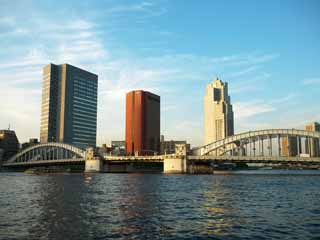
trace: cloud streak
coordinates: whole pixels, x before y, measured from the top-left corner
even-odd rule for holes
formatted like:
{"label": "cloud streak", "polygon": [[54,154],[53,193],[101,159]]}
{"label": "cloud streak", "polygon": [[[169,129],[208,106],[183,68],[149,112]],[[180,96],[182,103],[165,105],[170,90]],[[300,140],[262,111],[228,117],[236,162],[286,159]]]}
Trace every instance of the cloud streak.
{"label": "cloud streak", "polygon": [[[194,144],[198,145],[202,143],[202,100],[205,85],[217,76],[227,81],[229,71],[234,73],[228,77],[238,78],[253,75],[250,82],[259,81],[264,81],[271,75],[262,68],[267,63],[277,58],[279,54],[251,53],[225,55],[227,56],[199,55],[188,53],[152,54],[145,56],[137,55],[119,43],[113,46],[106,33],[97,22],[89,20],[77,15],[71,18],[51,19],[42,16],[33,18],[28,22],[18,24],[15,18],[0,18],[0,24],[10,24],[12,33],[21,29],[26,29],[18,34],[12,35],[7,35],[8,39],[24,39],[26,44],[21,46],[17,54],[12,56],[8,50],[6,57],[0,64],[0,87],[9,91],[1,96],[0,103],[1,116],[6,116],[0,119],[0,126],[7,126],[9,121],[17,130],[21,141],[25,141],[30,137],[39,137],[39,132],[42,67],[51,62],[59,64],[67,62],[99,75],[98,124],[98,143],[124,138],[124,125],[125,93],[134,89],[145,89],[161,95],[162,111],[165,116],[162,120],[162,132],[171,137],[186,138]],[[115,5],[106,12],[116,18],[119,14],[134,13],[141,13],[142,18],[155,17],[166,13],[166,8],[160,8],[153,2],[142,2],[135,4],[123,5]],[[234,106],[237,119],[247,119],[276,110],[272,105],[258,101],[249,102],[237,101]],[[234,81],[234,93],[254,91],[254,88],[246,86],[246,82],[240,81]],[[165,38],[173,33],[165,29],[160,29],[159,33]],[[31,124],[26,129],[25,125],[26,121]],[[21,109],[22,104],[27,107]]]}
{"label": "cloud streak", "polygon": [[320,83],[320,77],[316,77],[312,78],[308,78],[303,80],[302,83],[304,85],[319,85]]}

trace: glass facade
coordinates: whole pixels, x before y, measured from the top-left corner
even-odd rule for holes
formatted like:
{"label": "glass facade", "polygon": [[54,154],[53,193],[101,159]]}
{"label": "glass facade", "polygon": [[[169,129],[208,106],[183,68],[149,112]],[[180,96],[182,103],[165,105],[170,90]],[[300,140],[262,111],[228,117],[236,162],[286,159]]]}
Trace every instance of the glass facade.
{"label": "glass facade", "polygon": [[97,108],[97,98],[98,76],[94,74],[67,64],[58,65],[50,64],[43,68],[42,106],[41,117],[41,127],[40,136],[41,142],[63,142],[73,144],[83,148],[96,145]]}
{"label": "glass facade", "polygon": [[72,121],[73,129],[73,138],[72,136],[73,143],[80,145],[86,143],[90,143],[90,145],[95,145],[96,143],[97,109],[97,81],[93,81],[89,79],[79,77],[75,77],[74,80],[73,111],[73,117]]}

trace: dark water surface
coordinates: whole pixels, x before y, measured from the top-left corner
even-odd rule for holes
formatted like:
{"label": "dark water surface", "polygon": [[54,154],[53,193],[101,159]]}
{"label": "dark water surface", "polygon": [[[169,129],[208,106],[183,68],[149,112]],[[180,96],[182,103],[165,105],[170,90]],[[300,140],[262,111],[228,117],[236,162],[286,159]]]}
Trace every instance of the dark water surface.
{"label": "dark water surface", "polygon": [[151,174],[78,174],[32,175],[21,173],[0,173],[0,239],[127,239],[320,239],[320,171],[274,171],[254,172],[232,175],[173,175]]}

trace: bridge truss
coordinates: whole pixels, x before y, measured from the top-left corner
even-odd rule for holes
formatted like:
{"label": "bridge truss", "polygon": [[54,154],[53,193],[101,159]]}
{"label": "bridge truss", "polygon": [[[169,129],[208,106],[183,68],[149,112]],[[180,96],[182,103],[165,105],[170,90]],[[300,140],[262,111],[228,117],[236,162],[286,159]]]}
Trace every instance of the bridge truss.
{"label": "bridge truss", "polygon": [[76,147],[68,144],[62,143],[57,143],[51,142],[53,143],[38,144],[25,149],[15,155],[3,164],[3,166],[27,165],[38,164],[43,164],[53,162],[51,163],[56,163],[71,162],[69,163],[80,161],[85,159],[85,150]]}
{"label": "bridge truss", "polygon": [[[231,136],[201,147],[196,148],[192,150],[192,155],[203,156],[208,155],[223,156],[227,155],[232,156],[267,156],[302,157],[300,156],[309,157],[320,157],[319,145],[320,139],[320,132],[309,131],[293,129],[270,129],[266,130],[251,131]],[[288,139],[285,141],[282,139]]]}

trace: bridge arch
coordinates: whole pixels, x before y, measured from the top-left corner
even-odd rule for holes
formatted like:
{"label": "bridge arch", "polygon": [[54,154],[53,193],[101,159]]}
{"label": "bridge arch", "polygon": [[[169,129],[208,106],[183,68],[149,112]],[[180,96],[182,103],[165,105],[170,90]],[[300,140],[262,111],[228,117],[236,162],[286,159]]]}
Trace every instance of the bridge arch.
{"label": "bridge arch", "polygon": [[266,129],[264,130],[250,131],[234,135],[200,147],[192,149],[192,154],[201,156],[205,155],[209,155],[211,153],[220,149],[226,149],[227,146],[234,145],[242,141],[249,141],[249,142],[253,139],[262,139],[278,137],[280,140],[280,137],[294,137],[301,138],[301,137],[320,140],[320,132],[309,131],[293,129]]}
{"label": "bridge arch", "polygon": [[59,143],[52,142],[48,143],[38,144],[27,148],[19,152],[4,163],[9,164],[23,162],[27,162],[41,160],[49,160],[70,159],[74,159],[85,158],[85,150],[79,148],[69,144],[63,143]]}

